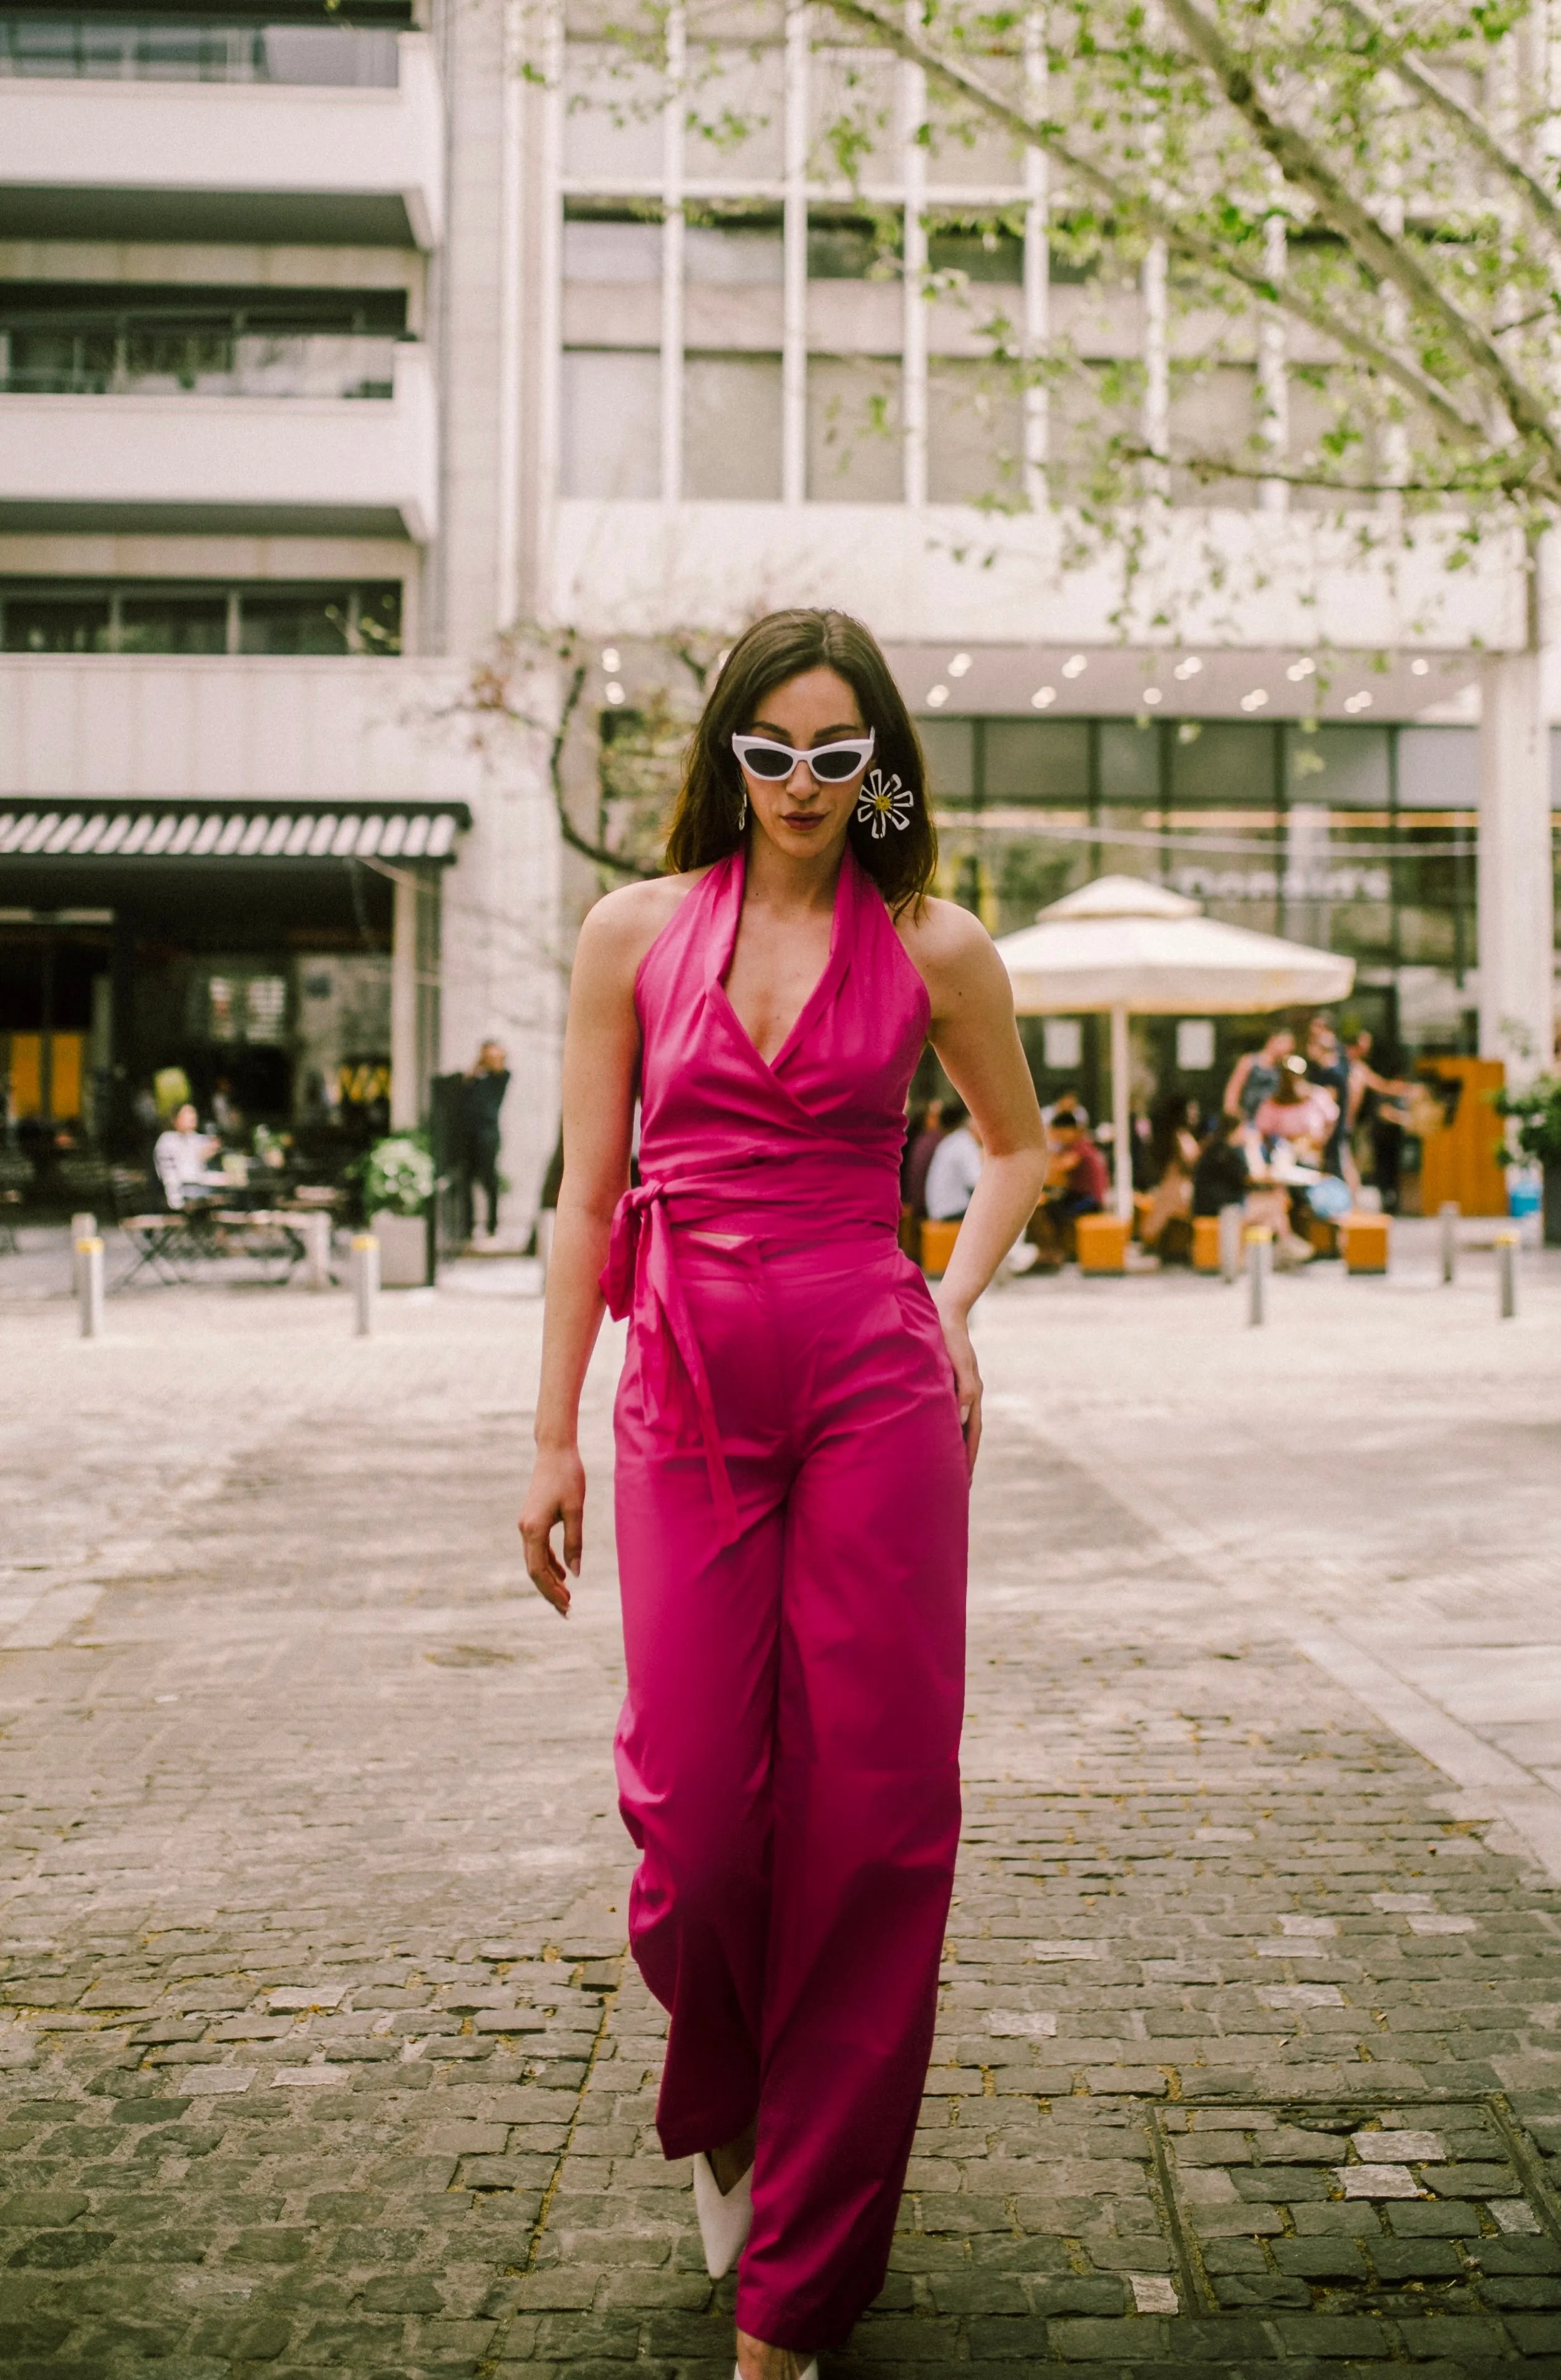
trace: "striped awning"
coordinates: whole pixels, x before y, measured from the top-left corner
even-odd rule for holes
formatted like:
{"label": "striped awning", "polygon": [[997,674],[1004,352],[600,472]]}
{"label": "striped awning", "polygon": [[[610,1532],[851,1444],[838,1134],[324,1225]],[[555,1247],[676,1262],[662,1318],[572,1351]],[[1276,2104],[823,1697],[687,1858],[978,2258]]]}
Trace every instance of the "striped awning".
{"label": "striped awning", "polygon": [[219,804],[174,799],[31,799],[0,796],[0,864],[22,861],[76,862],[286,863],[359,860],[447,862],[454,858],[456,835],[472,824],[468,808],[458,801],[413,803],[249,801]]}

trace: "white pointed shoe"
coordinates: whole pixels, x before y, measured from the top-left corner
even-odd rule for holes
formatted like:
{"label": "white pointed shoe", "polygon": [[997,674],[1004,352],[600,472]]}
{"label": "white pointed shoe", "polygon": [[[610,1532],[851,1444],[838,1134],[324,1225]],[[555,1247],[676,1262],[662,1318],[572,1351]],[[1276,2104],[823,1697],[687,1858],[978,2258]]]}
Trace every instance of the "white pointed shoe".
{"label": "white pointed shoe", "polygon": [[753,2218],[751,2168],[728,2192],[722,2193],[708,2157],[701,2153],[695,2155],[693,2168],[695,2204],[708,2272],[713,2280],[720,2278],[732,2268],[748,2237]]}
{"label": "white pointed shoe", "polygon": [[[798,2376],[798,2380],[819,2380],[818,2366],[815,2358]],[[734,2369],[734,2380],[742,2380],[741,2367],[737,2365]]]}

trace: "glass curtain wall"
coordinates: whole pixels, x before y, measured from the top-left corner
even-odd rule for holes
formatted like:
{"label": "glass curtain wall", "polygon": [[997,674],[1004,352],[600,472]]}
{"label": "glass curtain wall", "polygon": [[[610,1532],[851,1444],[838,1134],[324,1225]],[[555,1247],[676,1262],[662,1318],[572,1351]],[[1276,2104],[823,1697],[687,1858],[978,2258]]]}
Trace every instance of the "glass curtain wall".
{"label": "glass curtain wall", "polygon": [[[1472,1048],[1479,757],[1473,729],[1182,721],[939,719],[922,720],[942,840],[942,891],[978,911],[996,933],[1028,925],[1038,908],[1102,872],[1146,877],[1201,901],[1210,916],[1337,950],[1357,959],[1357,990],[1349,1008],[1384,1041],[1410,1054]],[[1240,1020],[1220,1022],[1209,1080],[1243,1037]]]}

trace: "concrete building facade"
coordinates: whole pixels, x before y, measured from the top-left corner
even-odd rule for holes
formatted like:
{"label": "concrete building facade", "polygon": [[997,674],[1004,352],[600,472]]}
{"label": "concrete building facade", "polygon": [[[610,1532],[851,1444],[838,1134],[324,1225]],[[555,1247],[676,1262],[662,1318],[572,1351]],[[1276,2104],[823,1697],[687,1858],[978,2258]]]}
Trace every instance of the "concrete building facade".
{"label": "concrete building facade", "polygon": [[[1156,259],[1128,285],[1081,277],[1053,248],[1045,160],[943,122],[914,69],[852,46],[827,13],[749,0],[668,21],[664,60],[626,55],[590,0],[241,0],[102,1],[79,12],[0,9],[0,1009],[14,1111],[66,1119],[70,1098],[120,1117],[160,1065],[241,1080],[254,1110],[323,1116],[385,1089],[397,1123],[423,1117],[431,1081],[499,1036],[516,1073],[504,1120],[512,1225],[526,1230],[554,1138],[559,1036],[573,921],[602,879],[561,843],[547,756],[560,632],[577,639],[587,713],[609,734],[655,696],[680,638],[720,638],[775,602],[841,603],[879,630],[926,728],[945,835],[945,887],[1004,928],[1103,866],[1166,876],[1235,920],[1331,940],[1357,955],[1360,1016],[1405,1051],[1479,1049],[1531,1072],[1552,1050],[1554,996],[1549,653],[1532,651],[1521,557],[1497,540],[1455,573],[1437,529],[1362,561],[1352,528],[1268,480],[1212,491],[1173,483],[1130,589],[1112,550],[1072,555],[1047,492],[1083,432],[1062,404],[991,369],[993,315],[1024,349],[1062,330],[1084,354],[1143,359],[1151,431],[1193,403],[1238,429],[1260,399],[1299,453],[1309,433],[1303,350],[1265,322],[1192,382]],[[1227,1038],[1146,1046],[1144,1062],[1208,1097]],[[852,180],[828,141],[845,93],[863,94],[877,131]],[[1076,1071],[1087,1035],[1035,1036],[1043,1083]]]}

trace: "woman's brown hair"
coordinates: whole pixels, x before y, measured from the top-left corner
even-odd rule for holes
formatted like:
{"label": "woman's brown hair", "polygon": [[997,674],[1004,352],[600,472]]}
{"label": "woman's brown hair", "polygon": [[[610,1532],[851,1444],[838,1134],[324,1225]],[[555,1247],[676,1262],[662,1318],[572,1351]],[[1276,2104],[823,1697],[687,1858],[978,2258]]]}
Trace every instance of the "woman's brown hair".
{"label": "woman's brown hair", "polygon": [[926,763],[917,734],[880,649],[870,632],[852,616],[834,611],[799,609],[772,613],[747,628],[727,657],[691,740],[666,847],[668,868],[683,872],[709,865],[739,848],[744,785],[730,737],[752,729],[765,698],[777,686],[813,668],[829,666],[852,686],[865,724],[877,735],[872,765],[913,795],[913,808],[877,839],[853,816],[847,832],[852,847],[894,914],[924,897],[937,868],[937,838],[928,806]]}

